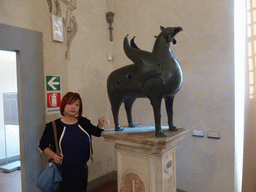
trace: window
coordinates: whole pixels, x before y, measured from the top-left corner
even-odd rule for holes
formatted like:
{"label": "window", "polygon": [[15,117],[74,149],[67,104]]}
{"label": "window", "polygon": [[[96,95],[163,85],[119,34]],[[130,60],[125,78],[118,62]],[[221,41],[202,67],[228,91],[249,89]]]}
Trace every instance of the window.
{"label": "window", "polygon": [[256,71],[256,1],[254,0],[247,0],[247,28],[248,54],[249,80],[249,98],[252,99],[256,97],[255,83]]}

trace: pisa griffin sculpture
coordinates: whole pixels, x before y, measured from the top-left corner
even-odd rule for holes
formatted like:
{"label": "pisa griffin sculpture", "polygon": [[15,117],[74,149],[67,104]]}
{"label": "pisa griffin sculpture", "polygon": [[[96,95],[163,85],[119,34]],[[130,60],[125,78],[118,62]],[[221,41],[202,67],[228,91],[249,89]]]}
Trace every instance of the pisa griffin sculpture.
{"label": "pisa griffin sculpture", "polygon": [[180,90],[183,80],[183,76],[181,68],[172,51],[171,52],[170,43],[176,44],[175,36],[183,29],[180,27],[169,27],[165,28],[161,26],[161,32],[156,38],[152,53],[139,49],[135,43],[134,38],[133,38],[129,45],[128,34],[124,39],[123,47],[126,55],[134,63],[118,69],[112,72],[109,76],[107,82],[107,88],[115,125],[115,131],[119,131],[123,130],[119,122],[119,109],[122,103],[124,103],[128,121],[129,127],[133,127],[137,126],[133,123],[132,116],[132,106],[136,98],[147,98],[150,100],[154,113],[156,136],[159,137],[165,137],[166,135],[161,128],[161,102],[164,97],[168,118],[169,131],[175,131],[179,130],[173,125],[173,103],[175,94]]}

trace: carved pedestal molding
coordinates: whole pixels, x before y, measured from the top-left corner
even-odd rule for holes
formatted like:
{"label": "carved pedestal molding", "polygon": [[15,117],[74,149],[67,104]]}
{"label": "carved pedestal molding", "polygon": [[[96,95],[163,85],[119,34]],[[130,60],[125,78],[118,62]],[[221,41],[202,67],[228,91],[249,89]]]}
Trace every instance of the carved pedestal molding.
{"label": "carved pedestal molding", "polygon": [[105,131],[102,135],[106,141],[114,142],[117,153],[117,163],[118,185],[118,192],[126,192],[130,191],[137,192],[176,192],[176,172],[175,151],[177,142],[186,137],[188,130],[181,128],[176,132],[169,132],[167,127],[163,129],[167,137],[155,137],[155,128],[152,126],[140,126],[137,128],[126,128],[124,132],[110,131]]}
{"label": "carved pedestal molding", "polygon": [[66,40],[67,52],[66,50],[65,57],[66,59],[70,59],[70,47],[73,39],[77,32],[78,26],[76,20],[74,16],[72,16],[72,11],[76,9],[76,0],[46,0],[48,4],[50,13],[53,15],[57,15],[62,17],[66,28],[67,33]]}

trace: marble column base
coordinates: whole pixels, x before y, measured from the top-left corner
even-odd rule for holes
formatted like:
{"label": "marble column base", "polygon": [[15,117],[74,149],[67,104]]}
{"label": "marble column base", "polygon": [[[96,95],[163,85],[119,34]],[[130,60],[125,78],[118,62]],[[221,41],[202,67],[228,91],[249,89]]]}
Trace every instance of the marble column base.
{"label": "marble column base", "polygon": [[102,133],[102,135],[106,141],[114,142],[117,153],[117,170],[118,192],[176,192],[176,170],[175,153],[176,143],[187,136],[188,130],[180,127],[178,132],[168,131],[168,127],[162,127],[163,131],[167,134],[167,137],[161,138],[155,136],[155,131],[154,126],[139,126],[135,128],[125,128],[125,131],[119,132],[109,130]]}

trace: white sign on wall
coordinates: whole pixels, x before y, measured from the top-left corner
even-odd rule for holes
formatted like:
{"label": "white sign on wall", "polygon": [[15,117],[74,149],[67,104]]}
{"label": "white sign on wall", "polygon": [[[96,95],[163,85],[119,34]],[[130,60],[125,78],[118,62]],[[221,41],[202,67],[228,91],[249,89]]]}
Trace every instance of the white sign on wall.
{"label": "white sign on wall", "polygon": [[63,21],[62,17],[56,16],[57,15],[52,15],[52,24],[53,36],[53,40],[56,41],[62,42],[64,41],[63,34]]}

